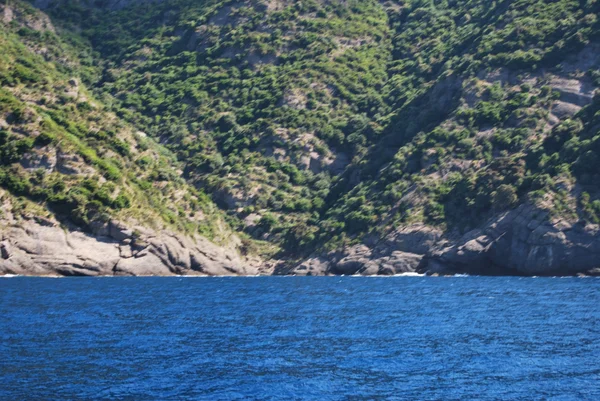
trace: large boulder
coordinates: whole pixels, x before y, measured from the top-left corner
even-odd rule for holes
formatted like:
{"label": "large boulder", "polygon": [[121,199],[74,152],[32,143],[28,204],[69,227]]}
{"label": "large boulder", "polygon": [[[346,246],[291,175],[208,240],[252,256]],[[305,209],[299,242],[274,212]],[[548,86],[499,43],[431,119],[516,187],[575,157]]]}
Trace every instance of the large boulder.
{"label": "large boulder", "polygon": [[289,274],[296,275],[326,275],[329,270],[330,265],[330,261],[325,257],[315,256],[307,259],[303,261],[298,265],[291,270]]}
{"label": "large boulder", "polygon": [[370,248],[365,245],[357,245],[348,248],[340,255],[333,253],[322,256],[313,256],[303,261],[289,271],[290,274],[305,275],[362,275],[366,276],[377,275],[392,275],[416,272],[421,266],[425,255],[399,251],[388,248]]}
{"label": "large boulder", "polygon": [[111,221],[109,225],[109,229],[108,233],[114,240],[119,241],[124,241],[132,238],[133,234],[133,230],[127,227],[124,223],[116,221]]}
{"label": "large boulder", "polygon": [[371,261],[372,252],[370,248],[364,245],[357,245],[346,250],[345,256],[336,263],[332,265],[330,271],[332,274],[347,275],[352,275],[360,272],[361,270],[366,268]]}
{"label": "large boulder", "polygon": [[419,269],[423,261],[424,255],[398,251],[393,251],[389,257],[381,261],[378,274],[383,275],[391,275],[416,272]]}
{"label": "large boulder", "polygon": [[115,267],[114,271],[114,275],[150,276],[166,276],[174,274],[163,262],[160,258],[153,254],[148,252],[139,257],[127,258],[123,258],[119,260]]}

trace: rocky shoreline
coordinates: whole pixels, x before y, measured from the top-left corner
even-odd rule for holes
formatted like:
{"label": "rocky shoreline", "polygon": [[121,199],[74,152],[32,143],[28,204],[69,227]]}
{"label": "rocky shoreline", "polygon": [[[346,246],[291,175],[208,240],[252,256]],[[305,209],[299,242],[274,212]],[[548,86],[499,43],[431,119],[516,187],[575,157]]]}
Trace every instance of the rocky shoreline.
{"label": "rocky shoreline", "polygon": [[221,247],[200,236],[190,237],[167,231],[156,232],[140,226],[128,227],[122,223],[114,221],[109,222],[99,229],[101,235],[93,235],[79,231],[64,229],[51,221],[32,219],[4,227],[0,234],[0,274],[8,274],[42,276],[157,276],[190,275],[220,276],[261,274],[266,266],[257,259],[242,258],[234,247]]}
{"label": "rocky shoreline", "polygon": [[553,220],[548,212],[533,205],[526,204],[497,216],[482,227],[462,235],[448,234],[438,229],[420,224],[415,224],[398,229],[376,244],[369,246],[363,244],[350,247],[341,252],[335,252],[325,255],[315,255],[299,264],[281,272],[282,274],[313,275],[335,274],[388,275],[412,272],[443,275],[452,274],[548,276],[600,275],[600,230],[598,226],[581,221],[573,223],[562,220]]}
{"label": "rocky shoreline", "polygon": [[157,231],[116,221],[111,221],[94,227],[94,234],[61,227],[56,221],[40,218],[25,219],[4,223],[0,233],[0,275],[63,276],[162,276],[185,275],[212,276],[299,275],[342,275],[387,276],[405,274],[450,275],[455,274],[545,276],[600,275],[600,228],[596,225],[579,222],[553,221],[547,212],[532,205],[522,205],[516,209],[499,215],[480,228],[459,236],[445,233],[436,228],[420,224],[402,227],[378,242],[369,246],[364,244],[355,245],[339,251],[312,256],[298,263],[275,261],[263,261],[256,257],[242,257],[234,241],[228,246],[219,246],[200,236],[191,237],[163,230]]}

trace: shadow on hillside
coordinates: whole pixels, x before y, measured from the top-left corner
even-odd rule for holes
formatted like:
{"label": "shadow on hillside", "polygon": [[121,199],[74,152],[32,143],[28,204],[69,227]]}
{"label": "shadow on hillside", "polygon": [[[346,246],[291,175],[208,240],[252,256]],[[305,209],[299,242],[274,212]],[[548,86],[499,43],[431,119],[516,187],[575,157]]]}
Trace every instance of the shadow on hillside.
{"label": "shadow on hillside", "polygon": [[391,161],[400,148],[410,142],[415,135],[421,132],[430,130],[441,123],[458,107],[462,88],[462,78],[454,75],[450,75],[441,79],[428,90],[408,103],[398,111],[378,143],[374,145],[362,159],[365,163],[360,162],[352,166],[345,171],[337,185],[332,189],[326,201],[327,205],[332,205],[341,195],[349,191],[361,182],[375,178],[383,167]]}

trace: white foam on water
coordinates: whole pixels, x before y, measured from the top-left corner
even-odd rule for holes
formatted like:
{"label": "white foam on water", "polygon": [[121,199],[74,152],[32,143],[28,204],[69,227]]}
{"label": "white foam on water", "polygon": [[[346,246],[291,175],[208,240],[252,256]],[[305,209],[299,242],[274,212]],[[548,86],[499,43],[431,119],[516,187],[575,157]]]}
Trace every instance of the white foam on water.
{"label": "white foam on water", "polygon": [[395,274],[394,277],[425,277],[426,275],[421,273],[413,272],[404,272],[406,273]]}

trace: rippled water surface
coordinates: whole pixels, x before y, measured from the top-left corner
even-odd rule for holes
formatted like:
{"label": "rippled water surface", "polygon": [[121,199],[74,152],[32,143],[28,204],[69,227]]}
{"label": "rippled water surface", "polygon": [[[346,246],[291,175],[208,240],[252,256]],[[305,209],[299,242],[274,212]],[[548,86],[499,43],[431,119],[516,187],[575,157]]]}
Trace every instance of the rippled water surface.
{"label": "rippled water surface", "polygon": [[476,277],[434,278],[408,277],[386,278],[324,277],[204,278],[86,278],[46,279],[41,278],[0,278],[0,400],[54,399],[61,400],[111,399],[148,400],[190,399],[197,400],[439,400],[493,399],[600,400],[600,279],[554,278],[490,278]]}

